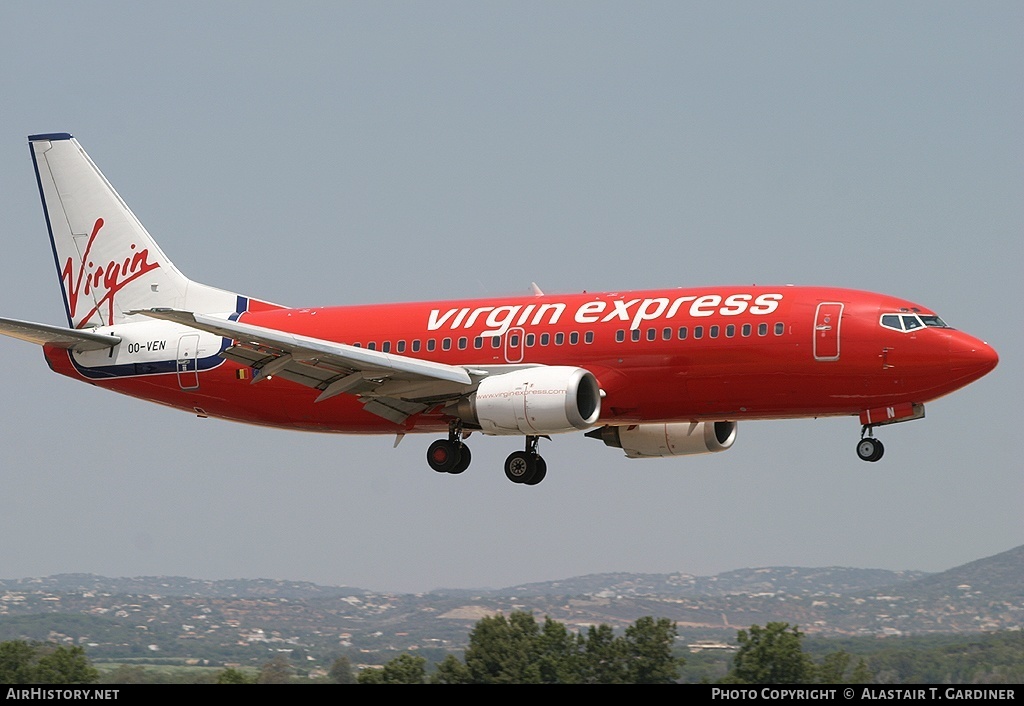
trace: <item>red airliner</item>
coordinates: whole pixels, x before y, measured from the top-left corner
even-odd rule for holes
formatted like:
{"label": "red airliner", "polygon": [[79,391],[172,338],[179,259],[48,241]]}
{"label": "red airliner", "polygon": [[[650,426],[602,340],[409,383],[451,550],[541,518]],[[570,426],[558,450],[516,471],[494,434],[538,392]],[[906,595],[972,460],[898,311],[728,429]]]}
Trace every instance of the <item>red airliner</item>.
{"label": "red airliner", "polygon": [[895,297],[838,288],[746,285],[545,296],[535,285],[533,297],[315,308],[289,308],[193,282],[178,271],[70,134],[56,133],[28,137],[70,328],[0,318],[1,333],[42,345],[47,362],[55,372],[108,389],[209,417],[308,431],[396,435],[396,445],[407,432],[442,433],[426,452],[429,466],[437,472],[459,474],[471,464],[466,439],[471,433],[525,437],[525,448],[508,456],[504,471],[511,481],[534,486],[546,476],[546,464],[537,451],[539,439],[579,430],[638,459],[724,451],[733,445],[739,420],[859,415],[862,431],[856,454],[865,461],[878,461],[884,449],[873,428],[924,417],[924,404],[971,383],[997,366],[997,353],[986,343],[949,327],[929,308]]}

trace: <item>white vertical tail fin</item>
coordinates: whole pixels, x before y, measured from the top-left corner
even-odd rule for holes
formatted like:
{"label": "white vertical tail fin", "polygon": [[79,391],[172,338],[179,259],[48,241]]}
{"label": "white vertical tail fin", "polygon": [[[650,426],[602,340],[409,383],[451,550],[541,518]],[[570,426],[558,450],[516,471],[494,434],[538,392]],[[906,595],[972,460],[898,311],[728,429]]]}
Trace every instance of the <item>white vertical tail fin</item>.
{"label": "white vertical tail fin", "polygon": [[209,312],[231,312],[237,310],[238,298],[235,294],[192,282],[178,271],[74,138],[66,133],[33,135],[28,138],[69,323],[74,328],[112,325],[126,320],[131,310],[167,307]]}

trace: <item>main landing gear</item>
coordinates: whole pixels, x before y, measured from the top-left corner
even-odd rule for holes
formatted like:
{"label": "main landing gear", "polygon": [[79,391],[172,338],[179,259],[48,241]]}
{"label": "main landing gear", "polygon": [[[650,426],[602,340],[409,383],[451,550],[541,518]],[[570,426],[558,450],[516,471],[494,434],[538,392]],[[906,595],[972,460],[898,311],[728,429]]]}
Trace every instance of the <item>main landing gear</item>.
{"label": "main landing gear", "polygon": [[529,485],[535,485],[541,482],[546,476],[546,463],[537,451],[540,436],[526,436],[526,450],[514,452],[507,457],[504,465],[506,477],[514,483]]}
{"label": "main landing gear", "polygon": [[860,459],[869,462],[876,462],[881,459],[884,453],[884,447],[881,441],[870,436],[865,437],[864,434],[873,434],[871,426],[864,426],[862,430],[862,438],[858,443],[856,449],[857,454]]}
{"label": "main landing gear", "polygon": [[427,456],[428,465],[435,471],[441,473],[460,474],[467,469],[471,461],[471,453],[469,447],[463,443],[462,424],[458,421],[454,421],[449,424],[449,435],[447,439],[438,439],[428,447]]}
{"label": "main landing gear", "polygon": [[[435,440],[427,449],[427,461],[430,468],[439,473],[460,474],[467,469],[471,461],[470,449],[463,441],[463,432],[461,422],[457,420],[450,422],[448,438]],[[541,436],[526,436],[526,446],[524,451],[514,452],[507,457],[504,466],[506,477],[516,484],[536,485],[546,477],[546,461],[536,452]]]}

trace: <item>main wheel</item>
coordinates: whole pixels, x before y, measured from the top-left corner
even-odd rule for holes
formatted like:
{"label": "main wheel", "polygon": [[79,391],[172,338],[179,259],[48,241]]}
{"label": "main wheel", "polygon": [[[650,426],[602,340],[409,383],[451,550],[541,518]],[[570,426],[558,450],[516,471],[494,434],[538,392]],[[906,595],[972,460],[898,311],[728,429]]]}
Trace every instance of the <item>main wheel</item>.
{"label": "main wheel", "polygon": [[461,444],[459,450],[460,459],[449,472],[451,474],[459,474],[465,471],[471,463],[471,453],[469,448],[466,444]]}
{"label": "main wheel", "polygon": [[533,477],[537,468],[534,455],[523,451],[517,451],[509,455],[505,462],[505,473],[508,479],[515,483],[528,483]]}
{"label": "main wheel", "polygon": [[884,447],[881,441],[873,438],[864,438],[859,441],[856,448],[857,454],[860,459],[869,462],[876,462],[884,455]]}
{"label": "main wheel", "polygon": [[546,463],[543,458],[538,455],[534,456],[535,469],[532,477],[528,480],[524,481],[524,484],[529,485],[535,485],[543,481],[546,475]]}
{"label": "main wheel", "polygon": [[438,439],[429,446],[427,453],[427,461],[430,468],[439,473],[449,473],[459,465],[461,455],[460,450],[457,445],[446,439]]}

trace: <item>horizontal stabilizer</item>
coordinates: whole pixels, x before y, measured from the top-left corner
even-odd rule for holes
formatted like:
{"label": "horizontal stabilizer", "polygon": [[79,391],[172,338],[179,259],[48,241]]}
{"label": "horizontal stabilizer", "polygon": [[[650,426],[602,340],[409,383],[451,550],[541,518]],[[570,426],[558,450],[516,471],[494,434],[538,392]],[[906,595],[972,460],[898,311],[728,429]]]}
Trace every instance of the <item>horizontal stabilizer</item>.
{"label": "horizontal stabilizer", "polygon": [[4,318],[0,318],[0,334],[9,336],[40,345],[49,345],[61,348],[72,349],[79,352],[105,349],[110,348],[120,343],[121,337],[114,335],[103,335],[88,331],[36,323]]}

